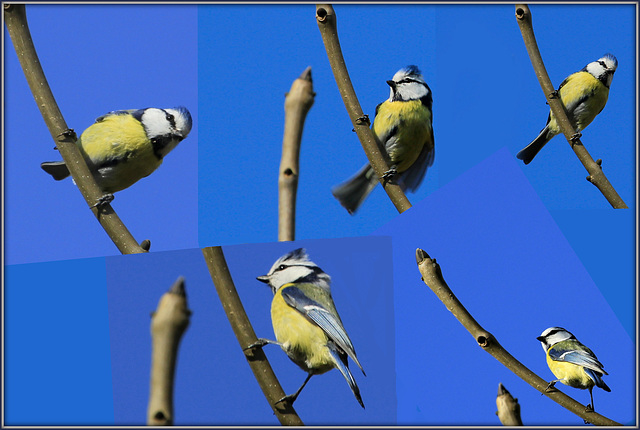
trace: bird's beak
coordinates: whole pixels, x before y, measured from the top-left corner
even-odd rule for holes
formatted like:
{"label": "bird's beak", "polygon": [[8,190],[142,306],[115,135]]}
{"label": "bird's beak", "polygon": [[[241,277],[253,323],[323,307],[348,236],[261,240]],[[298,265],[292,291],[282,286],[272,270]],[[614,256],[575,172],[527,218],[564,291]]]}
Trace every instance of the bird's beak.
{"label": "bird's beak", "polygon": [[544,337],[540,336],[539,336],[536,338],[537,340],[542,342],[544,339]]}
{"label": "bird's beak", "polygon": [[268,284],[269,282],[269,277],[265,275],[266,276],[260,276],[256,278],[259,281]]}
{"label": "bird's beak", "polygon": [[389,80],[385,82],[389,85],[389,86],[395,90],[396,86],[396,84],[393,80]]}

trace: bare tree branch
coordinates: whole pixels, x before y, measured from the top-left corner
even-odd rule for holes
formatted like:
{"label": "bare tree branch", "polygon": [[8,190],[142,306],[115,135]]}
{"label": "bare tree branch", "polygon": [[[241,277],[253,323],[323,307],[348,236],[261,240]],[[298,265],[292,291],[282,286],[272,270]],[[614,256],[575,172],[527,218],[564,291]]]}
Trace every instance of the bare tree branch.
{"label": "bare tree branch", "polygon": [[497,410],[496,414],[504,427],[505,426],[521,426],[523,425],[520,412],[520,405],[517,399],[514,398],[504,386],[500,383],[496,400]]}
{"label": "bare tree branch", "polygon": [[363,113],[350,79],[342,53],[337,32],[337,17],[331,5],[316,5],[316,17],[331,67],[340,93],[352,123],[369,161],[384,188],[395,207],[401,213],[410,208],[411,204],[400,186],[394,181],[383,181],[382,176],[390,169],[390,158],[371,130],[369,120]]}
{"label": "bare tree branch", "polygon": [[147,426],[173,425],[173,396],[174,380],[178,349],[181,339],[189,324],[191,312],[188,308],[185,287],[184,278],[180,277],[161,298],[151,320],[152,350],[152,361],[150,387],[150,396],[147,413]]}
{"label": "bare tree branch", "polygon": [[249,364],[270,406],[281,424],[301,426],[303,423],[289,402],[276,403],[285,396],[285,394],[261,348],[247,348],[258,340],[247,316],[230,274],[222,249],[218,247],[207,247],[202,250],[204,256],[217,292],[228,319]]}
{"label": "bare tree branch", "polygon": [[521,363],[502,347],[492,334],[483,329],[457,298],[446,283],[444,279],[439,265],[424,250],[417,248],[416,253],[416,258],[419,270],[426,285],[431,289],[447,308],[470,333],[481,347],[514,373],[539,391],[570,411],[587,421],[596,425],[616,426],[620,424],[593,411],[588,412],[586,407],[555,388],[547,391],[549,383],[538,376]]}
{"label": "bare tree branch", "polygon": [[80,191],[98,220],[120,252],[124,254],[140,253],[148,251],[139,245],[109,204],[95,205],[104,194],[95,181],[76,143],[76,136],[73,130],[69,129],[61,113],[49,86],[45,75],[38,58],[29,30],[24,4],[4,4],[5,22],[19,60],[32,93],[53,139],[71,174]]}
{"label": "bare tree branch", "polygon": [[279,177],[279,218],[278,241],[295,241],[295,227],[296,197],[299,174],[299,158],[303,128],[307,113],[313,105],[315,93],[314,94],[310,66],[293,83],[290,90],[285,99],[285,122],[282,154]]}
{"label": "bare tree branch", "polygon": [[555,97],[555,90],[550,80],[540,54],[533,30],[531,12],[526,4],[516,4],[516,16],[526,48],[539,81],[548,103],[559,126],[570,145],[580,161],[589,173],[587,180],[596,186],[613,208],[628,208],[606,177],[599,162],[595,162],[580,140],[575,137],[576,131],[568,118],[566,109],[559,97]]}

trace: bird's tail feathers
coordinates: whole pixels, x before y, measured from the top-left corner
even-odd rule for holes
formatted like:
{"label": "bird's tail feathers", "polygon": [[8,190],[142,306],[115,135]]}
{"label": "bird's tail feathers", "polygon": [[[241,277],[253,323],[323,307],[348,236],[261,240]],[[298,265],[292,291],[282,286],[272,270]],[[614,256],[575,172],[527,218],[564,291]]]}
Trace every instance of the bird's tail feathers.
{"label": "bird's tail feathers", "polygon": [[367,164],[357,172],[354,176],[343,183],[336,186],[332,189],[332,193],[344,208],[345,207],[350,214],[354,214],[362,203],[379,182],[372,167]]}
{"label": "bird's tail feathers", "polygon": [[597,382],[597,386],[608,392],[611,392],[610,386],[609,388],[604,381],[600,378],[599,385]]}
{"label": "bird's tail feathers", "polygon": [[529,164],[537,154],[549,141],[549,140],[556,135],[551,133],[549,128],[547,125],[534,140],[517,154],[516,157],[524,162],[524,164]]}
{"label": "bird's tail feathers", "polygon": [[611,392],[611,390],[606,384],[602,378],[602,375],[599,373],[587,368],[584,368],[585,373],[594,381],[596,386],[608,392]]}
{"label": "bird's tail feathers", "polygon": [[[337,369],[340,371],[347,382],[357,400],[362,407],[365,408],[364,404],[361,397],[359,389],[356,382],[347,365],[341,358],[338,351],[333,348],[328,348],[334,360]],[[346,354],[344,357],[346,361]]]}
{"label": "bird's tail feathers", "polygon": [[64,161],[59,161],[57,162],[45,162],[41,163],[41,167],[44,171],[48,173],[57,181],[64,179],[70,175],[70,173]]}
{"label": "bird's tail feathers", "polygon": [[350,356],[356,364],[360,369],[362,372],[365,377],[366,375],[366,374],[363,368],[363,367],[359,361],[356,355],[355,354],[355,350],[352,356],[351,354]]}

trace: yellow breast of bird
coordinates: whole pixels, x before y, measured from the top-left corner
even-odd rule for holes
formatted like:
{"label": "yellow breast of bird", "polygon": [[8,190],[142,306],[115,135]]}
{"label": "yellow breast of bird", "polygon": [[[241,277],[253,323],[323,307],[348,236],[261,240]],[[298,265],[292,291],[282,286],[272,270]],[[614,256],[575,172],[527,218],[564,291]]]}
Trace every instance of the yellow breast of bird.
{"label": "yellow breast of bird", "polygon": [[[433,147],[432,134],[432,120],[430,111],[418,100],[407,101],[385,102],[380,107],[376,115],[373,126],[374,133],[380,138],[392,134],[383,142],[392,162],[400,173],[406,171],[415,162],[425,145]],[[394,130],[393,134],[388,132]]]}
{"label": "yellow breast of bird", "polygon": [[561,379],[563,384],[573,387],[582,389],[586,389],[595,385],[594,381],[585,373],[583,367],[572,363],[561,361],[556,361],[551,359],[547,352],[547,364],[554,375],[559,379]]}
{"label": "yellow breast of bird", "polygon": [[324,373],[334,367],[332,358],[327,347],[328,337],[322,329],[284,301],[281,293],[287,286],[283,286],[277,291],[272,301],[271,312],[272,324],[277,341],[282,344],[282,348],[287,354],[291,360],[304,370],[316,374]]}
{"label": "yellow breast of bird", "polygon": [[[597,79],[589,73],[582,71],[572,75],[560,89],[559,94],[563,104],[567,107],[574,126],[579,131],[584,130],[602,110],[606,104],[608,98],[609,90]],[[555,118],[552,113],[553,124],[555,124]]]}
{"label": "yellow breast of bird", "polygon": [[93,171],[98,172],[96,179],[101,188],[108,192],[115,192],[126,188],[140,179],[149,175],[161,165],[162,161],[153,154],[153,146],[147,137],[143,125],[130,115],[112,115],[94,124],[84,131],[78,142],[88,164]]}

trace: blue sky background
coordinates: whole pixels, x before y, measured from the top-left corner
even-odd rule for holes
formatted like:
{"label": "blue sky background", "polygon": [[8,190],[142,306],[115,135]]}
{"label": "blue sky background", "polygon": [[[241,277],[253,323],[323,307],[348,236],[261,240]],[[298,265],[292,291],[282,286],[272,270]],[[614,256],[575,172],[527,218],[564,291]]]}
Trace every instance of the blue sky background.
{"label": "blue sky background", "polygon": [[[531,5],[534,29],[545,64],[555,88],[567,76],[610,51],[619,61],[606,108],[583,133],[582,141],[595,159],[602,158],[606,175],[630,209],[614,212],[599,191],[584,179],[587,174],[562,136],[555,137],[527,167],[514,157],[543,128],[549,111],[524,46],[512,5],[335,5],[343,53],[364,112],[373,116],[375,106],[389,95],[386,81],[402,66],[418,64],[433,92],[436,158],[418,192],[407,196],[416,207],[400,217],[380,186],[352,217],[332,197],[330,188],[350,176],[367,161],[341,101],[316,23],[314,5],[27,5],[29,24],[41,62],[68,125],[79,133],[111,109],[188,106],[194,118],[194,129],[152,176],[117,194],[112,205],[137,240],[151,239],[151,255],[108,259],[107,266],[119,264],[131,275],[135,267],[160,267],[166,277],[140,292],[139,302],[109,292],[109,302],[120,296],[119,312],[133,307],[148,322],[148,313],[185,266],[196,280],[186,279],[191,306],[208,320],[185,334],[184,344],[214,356],[221,352],[211,343],[204,348],[197,335],[213,337],[213,323],[228,324],[213,292],[196,286],[209,280],[204,264],[193,263],[197,249],[179,253],[162,251],[217,245],[273,242],[277,237],[277,185],[284,117],[284,95],[306,66],[312,66],[315,102],[308,115],[303,136],[297,206],[297,238],[310,239],[384,234],[393,236],[398,414],[401,423],[445,423],[457,416],[457,424],[496,424],[495,395],[500,381],[521,401],[525,424],[546,424],[539,417],[573,425],[582,422],[514,377],[480,348],[419,279],[413,253],[420,246],[439,261],[450,285],[481,323],[521,360],[543,378],[552,378],[536,338],[547,326],[563,325],[594,350],[606,367],[611,393],[594,392],[597,411],[626,424],[633,418],[635,316],[636,106],[636,7],[632,5]],[[99,306],[95,326],[105,336],[105,291],[103,258],[29,264],[119,254],[70,180],[56,182],[40,169],[40,162],[60,159],[19,67],[8,33],[4,29],[4,201],[7,322],[19,321],[6,331],[7,363],[27,316],[43,315],[46,325],[59,320],[60,310],[31,311],[59,299],[74,316],[76,291]],[[367,410],[363,413],[337,371],[312,379],[296,404],[303,417],[314,417],[316,405],[304,405],[305,396],[327,383],[332,396],[344,396],[345,420],[371,423],[376,401],[363,394]],[[106,422],[114,415],[133,422],[146,400],[146,386],[128,411],[102,401],[100,413],[86,407],[87,415]],[[255,268],[265,272],[287,245],[256,245]],[[287,392],[298,387],[305,375],[284,357],[279,376],[291,369],[291,380],[283,383]],[[463,390],[472,389],[478,402],[452,415],[449,408]],[[427,327],[440,329],[448,350],[434,353],[432,343],[423,341]],[[204,420],[217,416],[208,403],[193,403],[194,416]],[[260,301],[264,333],[272,334],[268,316],[269,290]],[[59,351],[75,353],[73,340],[87,336],[73,332]],[[586,405],[589,392],[559,387]],[[40,334],[36,323],[25,327],[27,339]],[[48,287],[40,305],[30,303],[44,285]],[[376,384],[374,378],[355,374],[359,384]],[[247,254],[240,246],[228,248],[229,256]],[[232,351],[237,351],[235,338],[219,344]],[[116,401],[128,390],[113,385]],[[248,401],[267,407],[260,393]],[[140,325],[135,335],[147,335],[149,325]],[[147,356],[137,352],[140,366],[148,365]],[[353,339],[360,357],[366,344]],[[360,328],[344,321],[351,335]],[[228,416],[242,412],[227,404]],[[40,342],[24,350],[37,354]],[[96,341],[95,350],[105,352],[105,344]],[[268,358],[283,355],[274,347]],[[16,389],[8,375],[6,389]],[[184,386],[195,386],[185,375]],[[462,382],[473,376],[473,387]]]}
{"label": "blue sky background", "polygon": [[106,274],[104,258],[87,259],[5,266],[4,311],[4,425],[79,425],[91,423],[108,425],[113,422],[113,401],[107,301]]}

